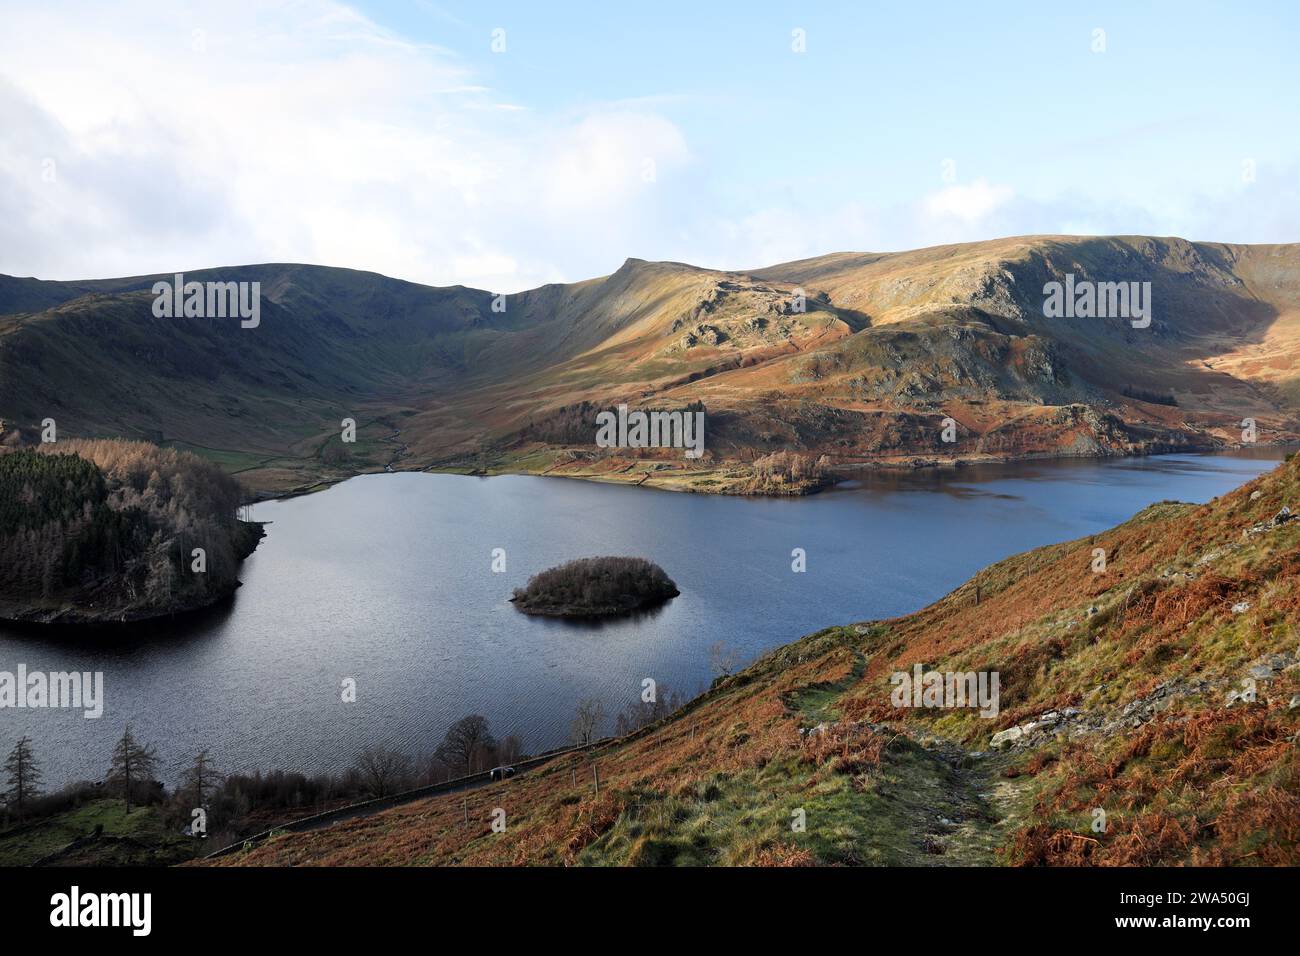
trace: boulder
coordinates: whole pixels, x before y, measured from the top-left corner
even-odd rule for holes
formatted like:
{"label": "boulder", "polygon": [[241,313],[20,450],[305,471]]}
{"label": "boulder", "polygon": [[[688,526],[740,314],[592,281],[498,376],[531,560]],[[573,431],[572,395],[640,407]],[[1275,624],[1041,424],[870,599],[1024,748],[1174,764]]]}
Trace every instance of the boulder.
{"label": "boulder", "polygon": [[990,741],[990,747],[994,749],[1004,749],[1010,746],[1024,736],[1024,731],[1019,727],[1012,727],[995,734]]}

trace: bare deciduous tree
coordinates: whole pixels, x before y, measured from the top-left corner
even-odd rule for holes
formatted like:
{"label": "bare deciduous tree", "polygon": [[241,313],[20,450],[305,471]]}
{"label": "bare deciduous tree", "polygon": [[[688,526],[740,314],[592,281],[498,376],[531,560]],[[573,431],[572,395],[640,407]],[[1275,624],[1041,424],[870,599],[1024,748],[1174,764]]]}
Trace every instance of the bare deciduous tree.
{"label": "bare deciduous tree", "polygon": [[210,797],[221,784],[221,777],[214,767],[206,748],[195,756],[193,764],[186,770],[180,786],[180,792],[188,795],[192,802],[191,809],[206,806]]}
{"label": "bare deciduous tree", "polygon": [[435,752],[435,757],[460,774],[469,774],[485,762],[485,758],[496,750],[496,742],[490,731],[487,720],[480,715],[469,715],[451,726]]}
{"label": "bare deciduous tree", "polygon": [[619,713],[616,719],[615,733],[620,736],[633,732],[664,718],[681,707],[686,702],[682,696],[672,691],[665,685],[658,685],[654,701],[638,700]]}
{"label": "bare deciduous tree", "polygon": [[598,699],[588,698],[579,702],[571,726],[571,740],[577,746],[585,746],[594,742],[599,736],[599,732],[605,720],[605,714],[603,705]]}
{"label": "bare deciduous tree", "polygon": [[365,749],[357,758],[354,768],[361,778],[368,793],[377,799],[408,788],[412,774],[412,762],[406,755],[391,749],[377,747]]}
{"label": "bare deciduous tree", "polygon": [[722,641],[718,641],[709,647],[709,657],[711,670],[718,676],[727,676],[739,669],[743,661],[742,655],[739,649],[730,646]]}
{"label": "bare deciduous tree", "polygon": [[522,741],[517,735],[509,735],[501,741],[498,751],[497,759],[503,764],[507,765],[515,763],[523,756],[523,746]]}

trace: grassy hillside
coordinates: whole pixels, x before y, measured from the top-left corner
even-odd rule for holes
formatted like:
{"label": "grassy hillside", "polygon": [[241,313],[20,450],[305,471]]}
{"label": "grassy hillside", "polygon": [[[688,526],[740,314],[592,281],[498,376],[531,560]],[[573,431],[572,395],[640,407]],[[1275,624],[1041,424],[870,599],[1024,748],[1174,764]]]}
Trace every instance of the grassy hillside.
{"label": "grassy hillside", "polygon": [[126,813],[124,800],[105,796],[35,821],[21,821],[0,830],[0,867],[30,866],[38,862],[47,866],[148,866],[171,865],[194,857],[196,840],[180,835],[177,828],[166,824],[159,806],[138,806]]}
{"label": "grassy hillside", "polygon": [[[827,629],[780,648],[646,732],[468,794],[429,799],[311,833],[288,835],[221,862],[225,865],[640,864],[1221,864],[1266,865],[1300,863],[1300,632],[1300,523],[1286,509],[1300,510],[1300,460],[1294,460],[1204,507],[1165,502],[1100,535],[1027,552],[991,566],[935,604],[910,616]],[[919,665],[938,671],[997,671],[1001,706],[993,719],[967,709],[898,708],[891,705],[891,674]],[[491,813],[498,806],[508,815],[504,833],[491,832]]]}
{"label": "grassy hillside", "polygon": [[[0,284],[0,432],[22,435],[50,416],[67,435],[139,437],[208,455],[260,492],[282,492],[383,468],[540,472],[708,491],[765,491],[751,463],[775,450],[829,458],[834,466],[1046,455],[1102,455],[1213,447],[1240,441],[1240,419],[1252,417],[1264,441],[1297,436],[1300,392],[1300,246],[1236,246],[1144,237],[1024,237],[890,254],[838,254],[741,273],[630,259],[612,276],[505,296],[460,287],[432,288],[362,272],[284,263],[190,272],[188,280],[259,281],[263,320],[255,330],[231,320],[154,318],[150,277],[70,283],[4,278]],[[595,448],[593,434],[541,441],[548,422],[621,404],[675,409],[702,402],[707,412],[706,454],[696,462],[670,451],[641,453]],[[1150,329],[1133,329],[1125,318],[1050,319],[1043,316],[1043,286],[1068,274],[1082,280],[1151,282],[1153,317]],[[339,441],[342,419],[358,423],[357,443]],[[956,422],[955,442],[943,441],[944,419]],[[815,489],[815,482],[787,482],[785,492]]]}

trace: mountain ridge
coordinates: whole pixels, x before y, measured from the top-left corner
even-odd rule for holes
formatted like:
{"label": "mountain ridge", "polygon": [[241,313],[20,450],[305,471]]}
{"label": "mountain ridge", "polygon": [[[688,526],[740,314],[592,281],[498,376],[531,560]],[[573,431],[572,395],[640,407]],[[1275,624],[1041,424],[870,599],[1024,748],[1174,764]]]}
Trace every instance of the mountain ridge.
{"label": "mountain ridge", "polygon": [[[1300,434],[1300,245],[1237,245],[1166,238],[1029,236],[887,253],[837,253],[734,272],[630,257],[607,276],[499,296],[465,286],[433,287],[359,270],[287,262],[185,271],[186,280],[261,281],[265,315],[256,331],[215,320],[155,319],[148,287],[174,273],[70,283],[0,276],[0,434],[17,444],[48,416],[70,435],[143,438],[214,456],[260,495],[300,490],[356,473],[391,468],[539,472],[693,490],[800,493],[818,486],[785,473],[757,482],[755,464],[780,451],[823,461],[830,469],[1036,456],[1122,454],[1222,447],[1240,442],[1242,418],[1256,419],[1261,441],[1288,441]],[[705,459],[692,463],[665,451],[596,448],[590,415],[621,403],[670,408],[704,403],[709,435]],[[1087,282],[1151,282],[1152,326],[1135,330],[1126,317],[1057,320],[1043,315],[1043,285],[1069,274]],[[344,417],[359,424],[355,446],[337,439]],[[955,441],[942,440],[946,420],[956,424]]]}

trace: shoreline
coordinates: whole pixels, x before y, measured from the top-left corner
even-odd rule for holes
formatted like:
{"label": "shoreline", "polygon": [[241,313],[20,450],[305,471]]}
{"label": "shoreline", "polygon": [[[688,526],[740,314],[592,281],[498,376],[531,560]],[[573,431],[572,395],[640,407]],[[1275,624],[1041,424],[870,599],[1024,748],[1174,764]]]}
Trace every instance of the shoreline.
{"label": "shoreline", "polygon": [[[366,475],[403,474],[449,474],[484,478],[510,475],[555,478],[652,489],[676,493],[758,498],[787,498],[810,497],[873,474],[932,472],[938,474],[956,474],[971,468],[1029,462],[1054,462],[1156,457],[1181,454],[1232,456],[1248,449],[1275,449],[1300,448],[1300,443],[1279,441],[1110,455],[1054,455],[1037,453],[1009,456],[965,456],[948,459],[930,459],[912,456],[835,465],[831,477],[785,493],[738,492],[654,479],[653,473],[590,474],[503,468],[474,470],[449,466],[407,470],[384,468],[343,476],[325,478],[278,493],[261,494],[241,501],[243,507],[270,501],[285,501],[321,492],[349,480]],[[75,607],[51,608],[17,608],[0,605],[0,624],[52,632],[62,628],[88,633],[141,624],[152,625],[172,618],[193,616],[232,600],[242,583],[237,580],[230,590],[200,604],[150,613],[88,613]],[[258,526],[260,531],[252,550],[239,560],[250,557],[266,534],[264,522],[247,522]],[[726,465],[701,472],[709,476],[727,471]],[[1286,459],[1284,453],[1275,460]]]}
{"label": "shoreline", "polygon": [[233,599],[242,582],[237,581],[230,590],[202,603],[151,613],[121,613],[106,615],[93,615],[75,608],[17,610],[0,605],[0,624],[21,630],[30,628],[33,632],[52,633],[62,629],[87,633],[94,631],[106,632],[141,624],[155,624],[175,618],[186,618],[209,611]]}
{"label": "shoreline", "polygon": [[[971,468],[1030,462],[1053,462],[1150,458],[1183,454],[1231,455],[1253,449],[1300,449],[1300,441],[1279,440],[1244,444],[1197,444],[1174,449],[1136,450],[1113,454],[1058,454],[1034,452],[1008,455],[967,455],[944,459],[917,455],[904,455],[834,464],[828,478],[793,487],[788,491],[735,491],[710,486],[736,470],[738,462],[685,473],[643,471],[605,472],[563,472],[553,466],[543,469],[502,467],[480,468],[451,463],[406,469],[385,467],[339,476],[325,477],[281,491],[257,491],[240,503],[249,506],[265,502],[288,500],[321,492],[359,476],[391,474],[444,474],[471,477],[525,476],[555,478],[652,489],[677,493],[759,498],[799,498],[823,493],[869,473],[914,473],[918,472],[955,473]],[[702,484],[672,478],[702,477]]]}
{"label": "shoreline", "polygon": [[[228,595],[211,603],[181,611],[123,622],[115,621],[80,623],[57,622],[39,623],[24,621],[0,620],[0,625],[8,625],[35,637],[46,638],[56,636],[60,630],[66,630],[68,637],[96,637],[115,634],[126,634],[128,628],[141,625],[152,628],[165,627],[173,617],[193,618],[206,614],[217,614],[232,601],[238,588],[243,585],[237,583]],[[865,628],[907,620],[967,589],[992,567],[1023,554],[1084,540],[1084,536],[1056,541],[998,559],[976,570],[967,579],[933,601],[924,603],[893,617],[868,618],[848,623],[832,623],[798,634],[762,653],[744,669],[749,669],[796,645],[833,630],[851,628],[861,635]],[[708,697],[719,685],[734,681],[743,670],[735,673],[717,676],[702,692],[686,701],[683,710],[689,710],[701,700]],[[1253,481],[1259,476],[1247,479],[1224,494],[1232,494]],[[321,768],[298,768],[290,772],[319,773]],[[575,618],[573,624],[590,623],[589,619]],[[620,738],[605,738],[601,743],[617,742]],[[1068,456],[1081,459],[1094,458],[1101,456]],[[1114,456],[1126,458],[1155,456]],[[1274,459],[1279,466],[1284,459]],[[1154,502],[1148,509],[1163,502]],[[1054,456],[1053,460],[1062,460],[1060,456]]]}
{"label": "shoreline", "polygon": [[[120,608],[109,611],[89,611],[70,602],[56,607],[15,606],[0,602],[0,624],[22,629],[29,628],[49,634],[64,628],[83,633],[98,632],[102,633],[139,624],[154,625],[162,621],[204,613],[231,601],[243,582],[236,578],[232,585],[204,601],[159,610]],[[255,553],[266,535],[265,522],[241,522],[254,528],[256,533],[249,548],[238,554],[238,563],[242,563]]]}

